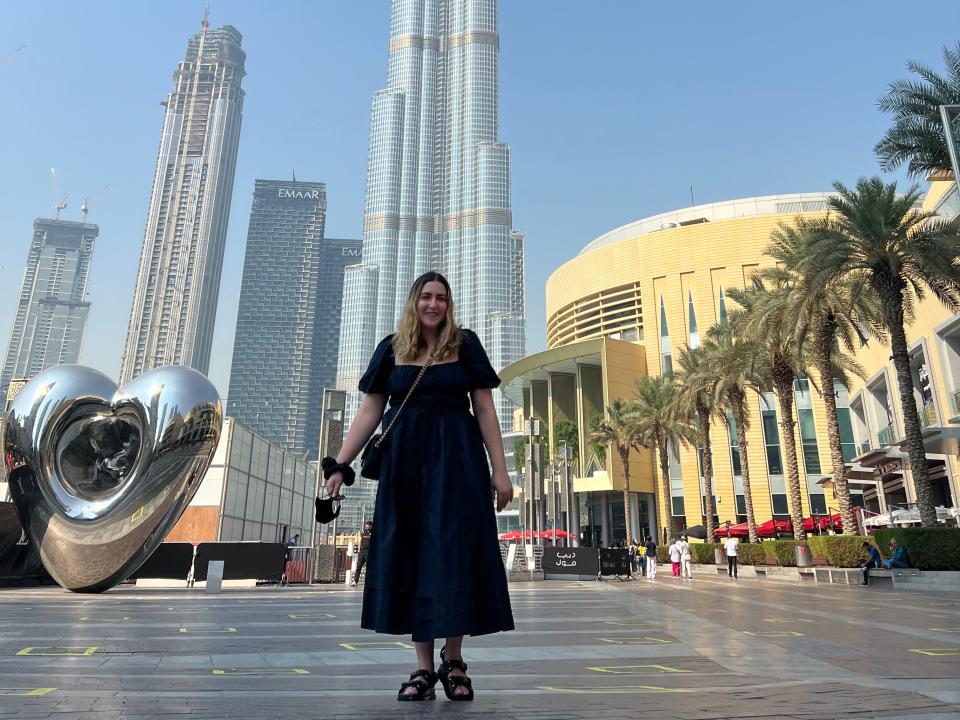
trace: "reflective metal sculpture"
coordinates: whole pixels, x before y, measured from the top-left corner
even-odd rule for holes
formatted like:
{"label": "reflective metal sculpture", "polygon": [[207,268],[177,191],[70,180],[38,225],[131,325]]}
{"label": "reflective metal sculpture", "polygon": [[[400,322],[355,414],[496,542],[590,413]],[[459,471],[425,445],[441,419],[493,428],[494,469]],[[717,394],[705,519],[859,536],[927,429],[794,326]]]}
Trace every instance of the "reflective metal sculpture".
{"label": "reflective metal sculpture", "polygon": [[222,417],[220,399],[214,387],[200,372],[174,365],[149,371],[118,389],[114,382],[94,369],[78,366],[59,366],[40,373],[18,393],[5,419],[2,446],[10,490],[23,527],[51,576],[66,589],[82,592],[104,591],[128,577],[150,556],[182,514],[203,479],[219,439]]}

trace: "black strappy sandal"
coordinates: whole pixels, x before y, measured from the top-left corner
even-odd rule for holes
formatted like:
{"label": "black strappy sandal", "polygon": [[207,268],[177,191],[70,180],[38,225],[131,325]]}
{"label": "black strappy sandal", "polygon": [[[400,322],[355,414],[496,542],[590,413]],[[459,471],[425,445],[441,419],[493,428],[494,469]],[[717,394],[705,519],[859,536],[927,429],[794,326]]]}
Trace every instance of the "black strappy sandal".
{"label": "black strappy sandal", "polygon": [[[397,697],[398,701],[418,701],[435,700],[436,698],[434,687],[438,679],[438,675],[432,671],[421,668],[411,674],[409,681],[403,682]],[[408,694],[404,691],[411,687],[415,688],[417,692]]]}
{"label": "black strappy sandal", "polygon": [[[437,671],[437,675],[441,682],[446,696],[450,701],[471,701],[475,698],[471,679],[466,676],[467,666],[461,659],[445,659],[445,645],[440,652],[441,664]],[[464,673],[464,676],[451,675],[450,670],[458,670]],[[459,694],[455,692],[458,687],[465,687],[468,692]]]}

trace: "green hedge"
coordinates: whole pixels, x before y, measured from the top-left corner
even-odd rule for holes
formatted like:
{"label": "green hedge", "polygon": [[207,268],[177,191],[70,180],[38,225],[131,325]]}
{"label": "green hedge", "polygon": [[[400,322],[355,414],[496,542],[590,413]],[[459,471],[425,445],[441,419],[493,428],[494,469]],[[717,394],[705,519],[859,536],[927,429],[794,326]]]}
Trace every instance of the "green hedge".
{"label": "green hedge", "polygon": [[872,538],[858,535],[847,535],[823,536],[809,535],[806,541],[816,565],[818,559],[825,561],[830,566],[846,568],[858,567],[866,556],[861,544],[865,541],[872,542]]}
{"label": "green hedge", "polygon": [[715,564],[715,549],[722,548],[721,543],[691,543],[693,562],[704,564]]}
{"label": "green hedge", "polygon": [[662,564],[665,563],[670,563],[669,550],[669,546],[665,545],[658,545],[656,550],[657,562]]}
{"label": "green hedge", "polygon": [[960,570],[960,528],[944,528],[895,528],[879,529],[873,534],[877,544],[884,556],[889,556],[889,542],[891,538],[896,538],[899,544],[906,549],[910,566],[924,570]]}
{"label": "green hedge", "polygon": [[766,565],[766,554],[761,544],[751,543],[745,541],[738,543],[738,564],[743,565]]}
{"label": "green hedge", "polygon": [[805,544],[794,540],[771,540],[762,542],[768,563],[788,567],[796,567],[795,547]]}

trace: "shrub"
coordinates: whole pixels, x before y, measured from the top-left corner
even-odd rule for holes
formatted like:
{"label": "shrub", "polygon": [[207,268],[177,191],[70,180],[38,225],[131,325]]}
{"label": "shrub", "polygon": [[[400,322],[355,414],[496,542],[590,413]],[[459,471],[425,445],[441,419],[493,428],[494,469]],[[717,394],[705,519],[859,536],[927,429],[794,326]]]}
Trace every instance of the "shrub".
{"label": "shrub", "polygon": [[876,543],[884,555],[888,555],[889,542],[891,538],[896,538],[899,544],[906,549],[910,566],[924,570],[960,570],[960,528],[944,528],[896,528],[878,529],[874,535]]}
{"label": "shrub", "polygon": [[669,549],[669,545],[658,545],[656,550],[657,562],[661,564],[667,563],[668,565],[670,562]]}
{"label": "shrub", "polygon": [[752,544],[745,541],[738,544],[738,564],[743,565],[765,565],[766,555],[764,549],[761,544]]}
{"label": "shrub", "polygon": [[762,543],[767,559],[773,561],[771,564],[787,567],[796,567],[795,548],[803,543],[793,540],[771,540]]}
{"label": "shrub", "polygon": [[719,543],[698,543],[696,544],[691,544],[692,556],[694,562],[704,564],[715,564],[715,550],[723,546]]}
{"label": "shrub", "polygon": [[861,545],[864,541],[871,542],[871,538],[858,535],[817,536],[811,535],[806,539],[815,563],[818,558],[825,559],[828,565],[845,568],[858,567],[866,556]]}

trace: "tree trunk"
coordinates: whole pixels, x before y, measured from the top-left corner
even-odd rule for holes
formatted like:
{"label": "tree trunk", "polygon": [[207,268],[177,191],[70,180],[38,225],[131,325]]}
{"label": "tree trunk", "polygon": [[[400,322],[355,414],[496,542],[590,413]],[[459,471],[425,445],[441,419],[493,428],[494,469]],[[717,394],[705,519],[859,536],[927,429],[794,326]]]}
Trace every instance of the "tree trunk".
{"label": "tree trunk", "polygon": [[714,523],[714,516],[715,512],[713,494],[713,476],[712,453],[710,434],[710,413],[706,407],[699,405],[697,411],[702,435],[703,461],[702,459],[703,468],[705,503],[705,525],[707,532],[708,541],[713,541],[715,528]]}
{"label": "tree trunk", "polygon": [[631,512],[630,483],[629,454],[630,450],[630,446],[622,447],[618,446],[618,451],[622,462],[624,479],[624,509],[625,517],[626,545],[629,547],[632,542]]}
{"label": "tree trunk", "polygon": [[664,528],[666,529],[668,538],[673,536],[674,529],[673,524],[671,479],[669,475],[669,466],[668,445],[666,440],[658,437],[657,442],[660,468],[660,472],[662,480],[661,491],[664,508]]}
{"label": "tree trunk", "polygon": [[756,522],[752,500],[749,472],[749,460],[747,454],[748,445],[745,426],[746,422],[745,399],[743,391],[734,394],[731,398],[736,426],[738,448],[740,456],[741,473],[749,537],[751,543],[757,542]]}
{"label": "tree trunk", "polygon": [[895,292],[887,291],[881,295],[885,323],[890,333],[891,353],[896,374],[906,437],[910,464],[921,522],[924,527],[936,527],[937,523],[932,486],[929,479],[929,469],[919,421],[919,414],[913,394],[914,390],[907,343],[903,320],[902,287],[898,287]]}
{"label": "tree trunk", "polygon": [[835,395],[832,359],[837,332],[836,321],[831,314],[820,326],[815,339],[814,358],[820,382],[820,389],[824,404],[827,424],[827,436],[833,474],[833,492],[839,506],[844,535],[857,535],[857,529],[853,514],[846,467],[843,457]]}
{"label": "tree trunk", "polygon": [[790,510],[794,539],[798,541],[804,541],[806,537],[803,527],[802,501],[795,432],[795,424],[793,411],[794,403],[793,384],[794,380],[793,373],[788,370],[776,378],[775,385],[781,418],[780,423],[783,435],[784,452],[786,460]]}

